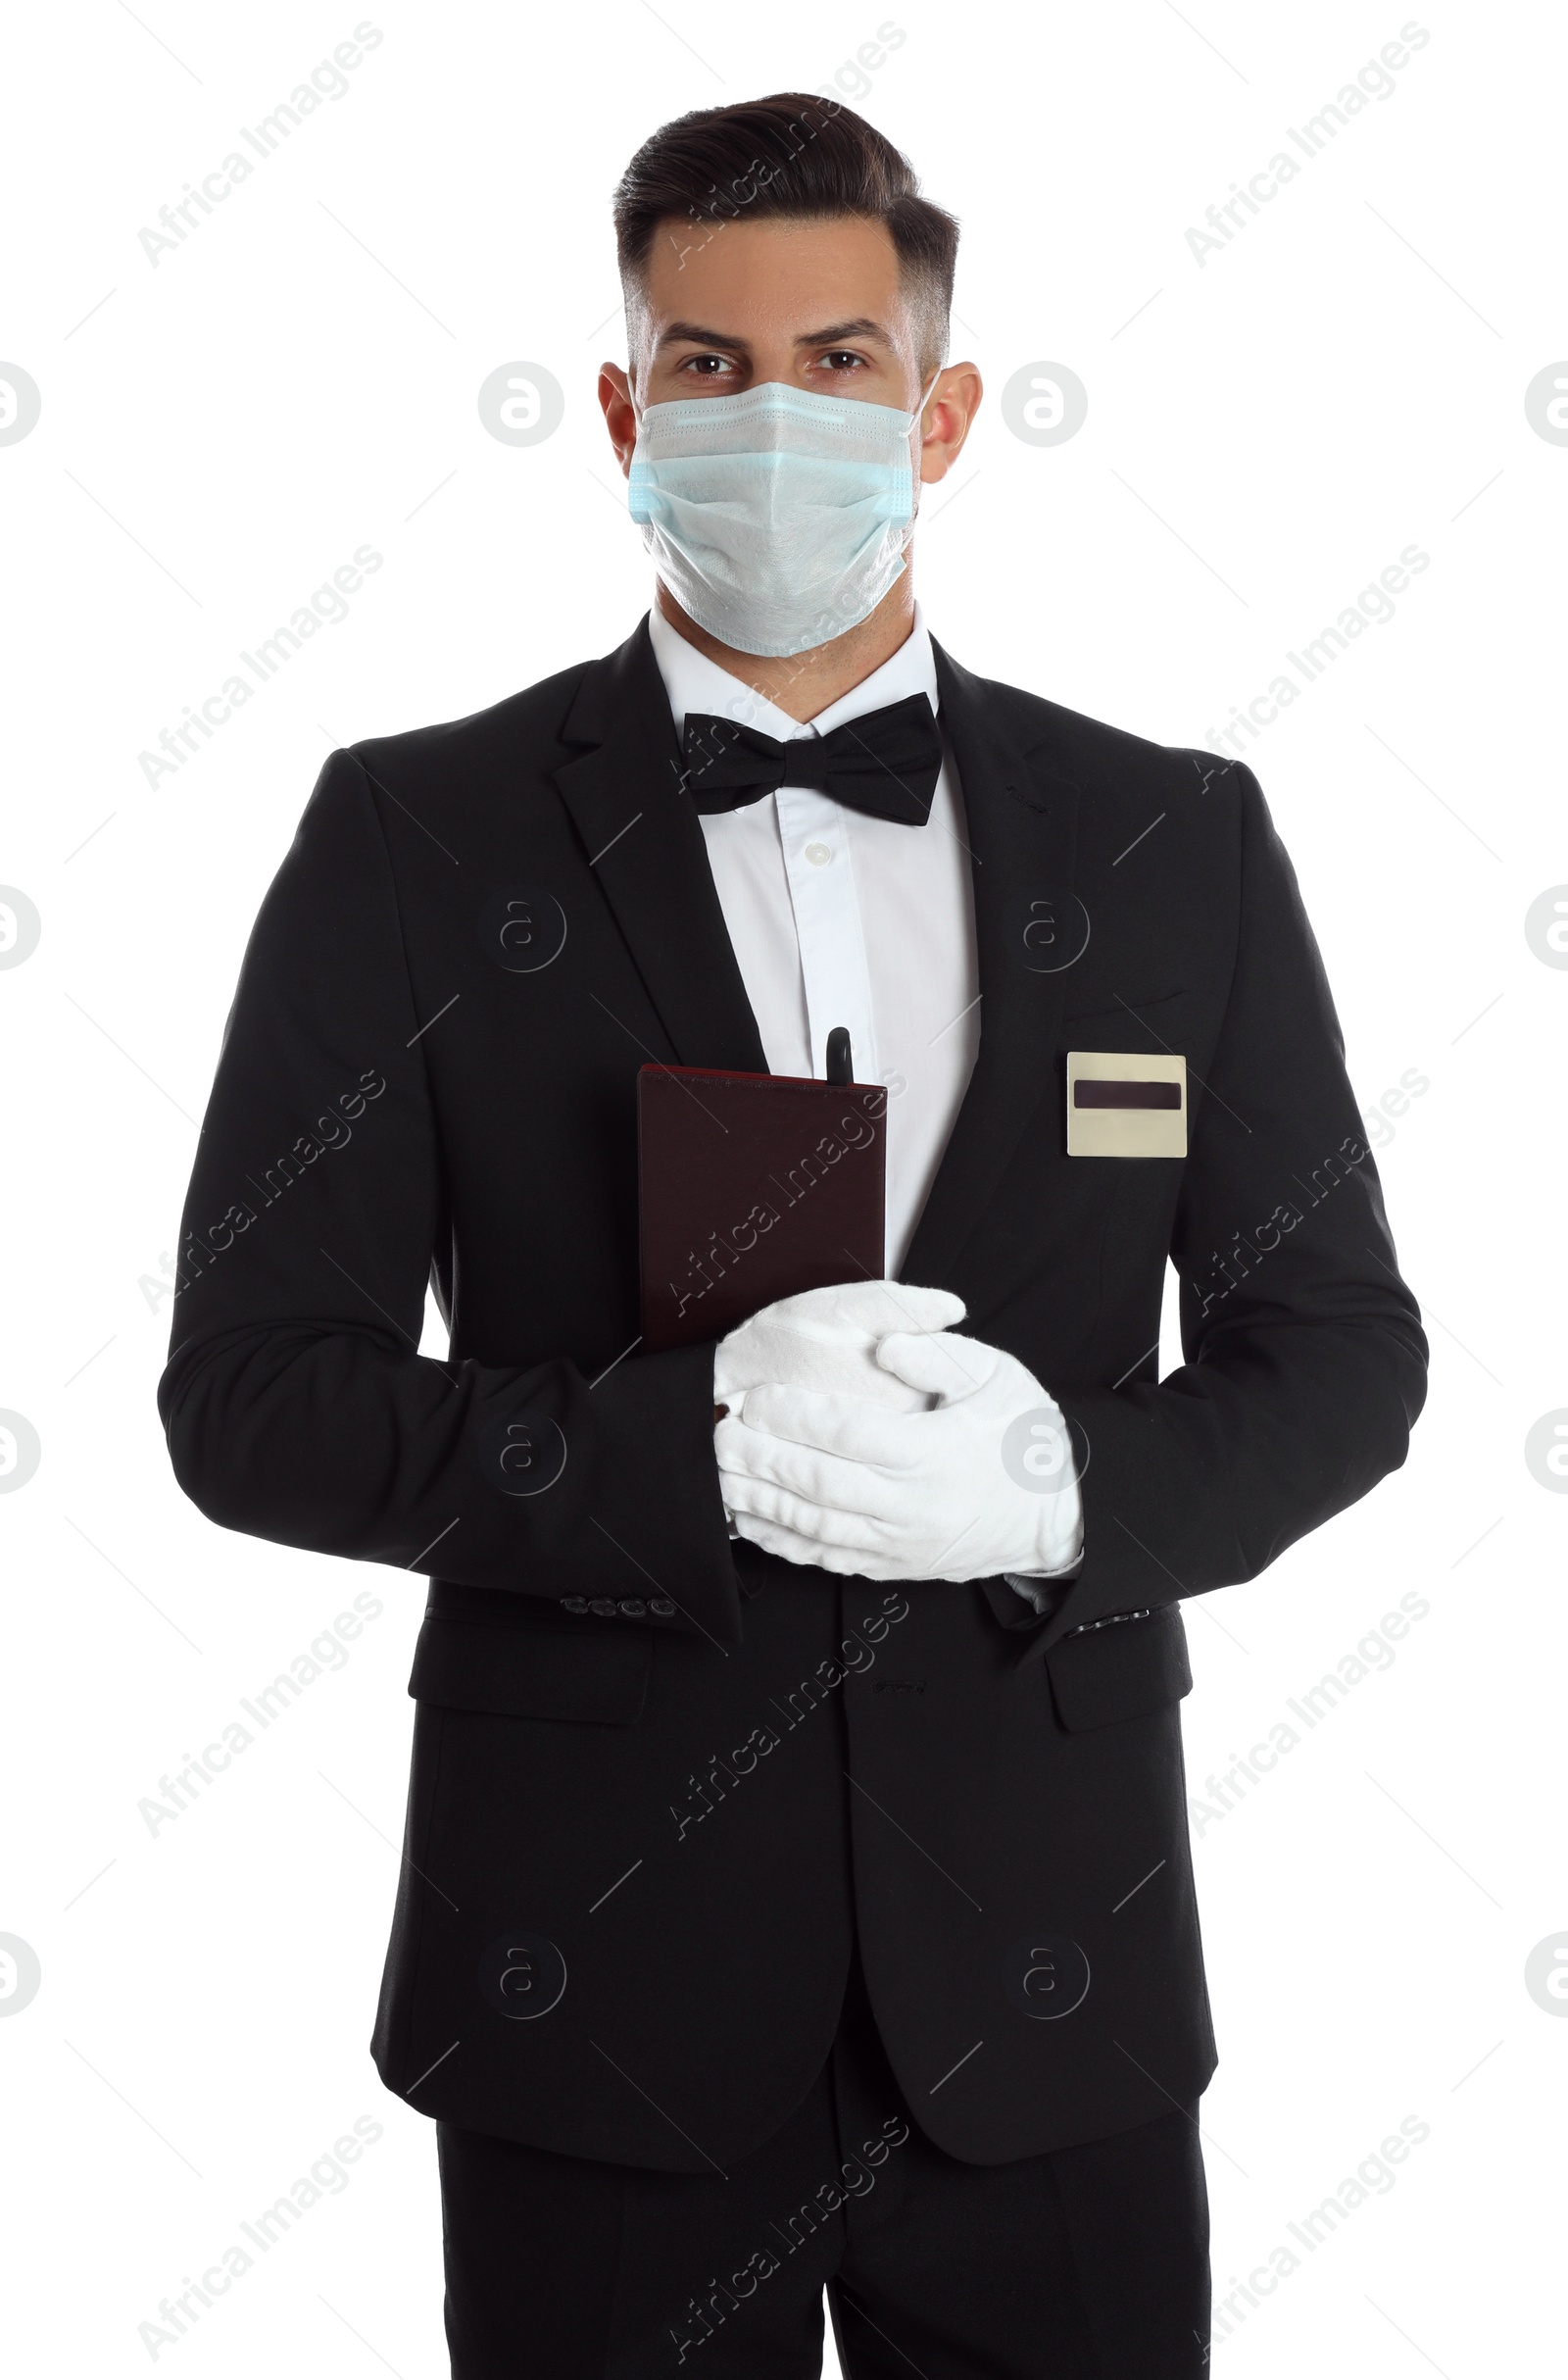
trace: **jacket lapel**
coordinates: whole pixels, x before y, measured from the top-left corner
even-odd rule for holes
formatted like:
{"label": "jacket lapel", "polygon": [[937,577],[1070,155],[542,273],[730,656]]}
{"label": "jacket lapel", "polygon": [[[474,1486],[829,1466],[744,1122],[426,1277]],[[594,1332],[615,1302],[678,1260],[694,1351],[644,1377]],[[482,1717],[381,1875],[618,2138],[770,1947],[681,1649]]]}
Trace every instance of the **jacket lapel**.
{"label": "jacket lapel", "polygon": [[955,663],[933,639],[942,719],[954,749],[971,846],[981,1009],[977,1063],[901,1273],[905,1279],[933,1286],[944,1283],[997,1188],[1040,1100],[1054,1081],[1053,1050],[1074,968],[1044,971],[1042,942],[1054,929],[1062,954],[1073,948],[1073,890],[1080,790],[1061,773],[1052,739],[1015,741],[999,712],[992,687]]}
{"label": "jacket lapel", "polygon": [[644,618],[624,644],[586,671],[563,728],[563,740],[590,747],[553,771],[594,874],[614,916],[679,1064],[765,1072],[766,1062],[713,882],[698,814],[683,790],[683,766],[667,696]]}

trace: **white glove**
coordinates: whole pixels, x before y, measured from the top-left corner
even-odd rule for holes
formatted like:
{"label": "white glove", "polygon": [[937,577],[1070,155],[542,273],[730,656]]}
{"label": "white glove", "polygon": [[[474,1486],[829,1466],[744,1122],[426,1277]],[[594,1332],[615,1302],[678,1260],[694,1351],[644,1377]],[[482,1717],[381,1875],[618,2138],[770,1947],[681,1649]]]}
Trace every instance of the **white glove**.
{"label": "white glove", "polygon": [[777,1301],[759,1312],[720,1342],[715,1353],[713,1394],[715,1403],[738,1407],[742,1393],[765,1384],[849,1394],[906,1412],[927,1410],[932,1399],[877,1365],[876,1347],[889,1334],[939,1333],[964,1318],[964,1303],[953,1293],[883,1280],[820,1288]]}
{"label": "white glove", "polygon": [[1054,1401],[1021,1364],[1005,1353],[946,1330],[921,1335],[901,1329],[883,1337],[875,1350],[876,1366],[934,1407],[895,1411],[862,1395],[791,1384],[747,1385],[714,1434],[723,1499],[742,1536],[785,1560],[878,1580],[973,1579],[1013,1572],[1057,1575],[1074,1567],[1082,1553],[1081,1510],[1066,1425]]}

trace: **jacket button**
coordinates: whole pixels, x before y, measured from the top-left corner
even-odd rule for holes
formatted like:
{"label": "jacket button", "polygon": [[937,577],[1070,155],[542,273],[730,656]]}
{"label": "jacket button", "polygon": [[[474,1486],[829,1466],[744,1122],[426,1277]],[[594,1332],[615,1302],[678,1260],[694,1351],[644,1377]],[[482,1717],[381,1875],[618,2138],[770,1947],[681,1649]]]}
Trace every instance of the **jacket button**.
{"label": "jacket button", "polygon": [[585,1614],[589,1608],[586,1598],[576,1595],[560,1598],[561,1608],[574,1614]]}
{"label": "jacket button", "polygon": [[673,1617],[677,1608],[673,1600],[665,1597],[658,1597],[649,1600],[648,1609],[652,1614],[662,1617]]}
{"label": "jacket button", "polygon": [[625,1616],[640,1618],[645,1615],[648,1608],[644,1599],[621,1599],[618,1607],[620,1613]]}
{"label": "jacket button", "polygon": [[617,1611],[617,1605],[613,1599],[602,1597],[591,1599],[587,1606],[588,1611],[601,1616],[615,1616]]}

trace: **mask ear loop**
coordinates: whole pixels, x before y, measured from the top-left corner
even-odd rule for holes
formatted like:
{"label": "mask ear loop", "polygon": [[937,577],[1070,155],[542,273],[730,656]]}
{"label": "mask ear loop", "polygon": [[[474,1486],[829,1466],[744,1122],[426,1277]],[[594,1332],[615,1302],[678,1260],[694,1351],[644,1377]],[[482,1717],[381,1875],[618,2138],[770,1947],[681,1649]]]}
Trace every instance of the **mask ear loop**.
{"label": "mask ear loop", "polygon": [[[922,393],[909,418],[908,434],[912,436],[917,429],[932,391],[946,367],[940,363]],[[912,539],[917,517],[919,477],[917,468],[911,468],[914,486],[913,508],[905,533],[904,546],[906,551]]]}
{"label": "mask ear loop", "polygon": [[930,380],[926,385],[909,419],[909,429],[911,434],[919,423],[932,391],[946,367],[940,363]]}

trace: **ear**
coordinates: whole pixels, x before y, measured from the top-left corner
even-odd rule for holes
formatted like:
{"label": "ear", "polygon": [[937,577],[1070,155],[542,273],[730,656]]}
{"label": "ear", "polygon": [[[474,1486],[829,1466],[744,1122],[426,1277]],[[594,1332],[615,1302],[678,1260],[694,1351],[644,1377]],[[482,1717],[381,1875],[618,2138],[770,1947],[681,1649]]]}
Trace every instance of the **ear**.
{"label": "ear", "polygon": [[597,385],[597,396],[606,420],[612,445],[624,476],[628,474],[637,433],[636,416],[626,370],[607,362],[601,369]]}
{"label": "ear", "polygon": [[962,449],[983,397],[983,385],[977,366],[964,362],[943,369],[924,410],[919,474],[922,483],[933,483],[947,476]]}

